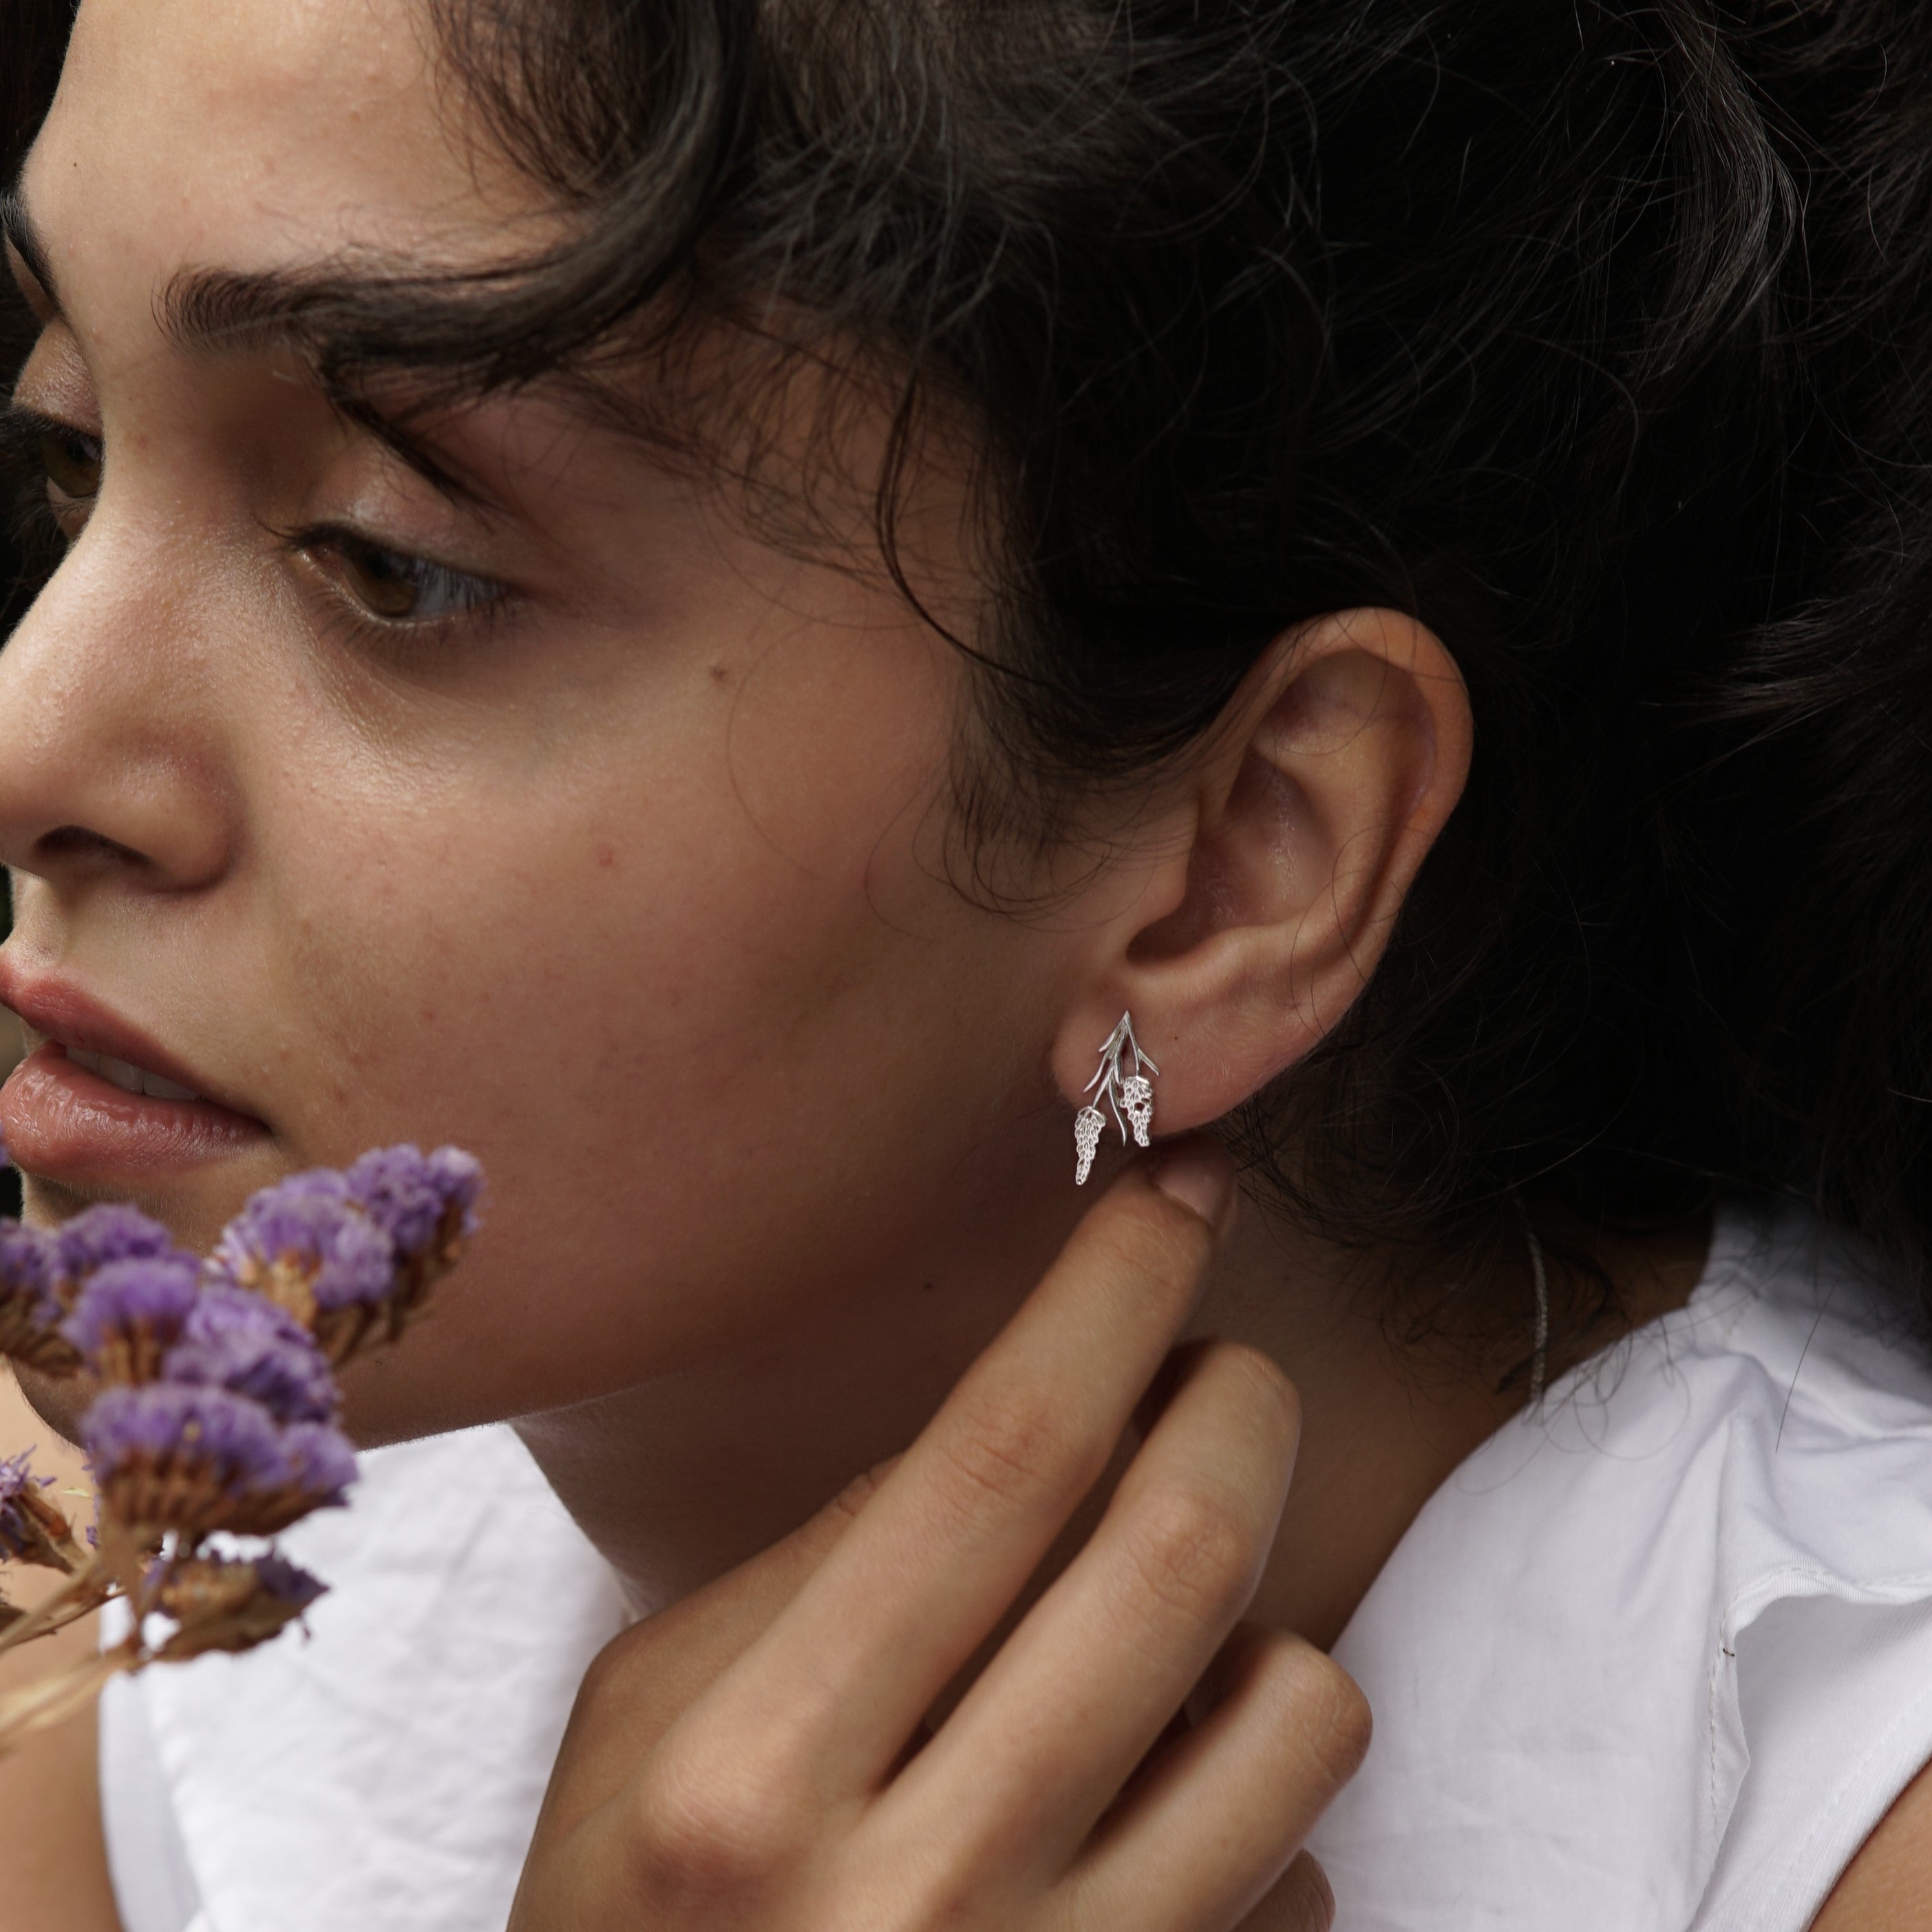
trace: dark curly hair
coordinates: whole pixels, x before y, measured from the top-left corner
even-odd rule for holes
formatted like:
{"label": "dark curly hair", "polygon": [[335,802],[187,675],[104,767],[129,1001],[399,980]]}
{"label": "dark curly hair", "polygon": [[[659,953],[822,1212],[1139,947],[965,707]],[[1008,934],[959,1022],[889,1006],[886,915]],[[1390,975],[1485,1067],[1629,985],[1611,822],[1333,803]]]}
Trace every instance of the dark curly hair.
{"label": "dark curly hair", "polygon": [[[1924,1016],[1932,921],[1932,10],[1907,0],[428,0],[454,87],[567,218],[547,251],[465,278],[409,270],[352,288],[323,278],[296,300],[318,371],[350,399],[400,374],[448,394],[566,376],[627,407],[619,373],[726,332],[770,371],[834,369],[887,396],[896,434],[872,499],[888,557],[900,496],[935,408],[971,423],[998,587],[985,633],[957,640],[982,665],[958,782],[974,852],[1061,837],[1095,790],[1142,783],[1201,737],[1268,641],[1322,612],[1376,604],[1414,613],[1448,644],[1466,678],[1478,735],[1468,790],[1413,892],[1382,964],[1333,1038],[1243,1113],[1236,1138],[1299,1212],[1336,1236],[1427,1252],[1437,1280],[1472,1277],[1527,1193],[1606,1225],[1664,1226],[1732,1188],[1792,1194],[1876,1239],[1910,1288],[1932,1281],[1932,1029]],[[755,454],[754,388],[734,388],[728,422],[687,364],[683,406],[638,417],[640,433]]]}

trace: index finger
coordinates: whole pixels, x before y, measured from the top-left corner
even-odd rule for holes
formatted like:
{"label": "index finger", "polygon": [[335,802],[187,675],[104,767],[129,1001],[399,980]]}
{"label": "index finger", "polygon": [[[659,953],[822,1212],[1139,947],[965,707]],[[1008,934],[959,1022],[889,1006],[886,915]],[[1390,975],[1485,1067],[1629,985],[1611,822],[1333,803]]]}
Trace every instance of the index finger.
{"label": "index finger", "polygon": [[655,1742],[731,1666],[784,1610],[862,1511],[893,1464],[887,1462],[856,1479],[805,1525],[703,1588],[620,1632],[592,1660],[580,1685],[533,1835],[536,1852],[566,1835],[626,1784]]}
{"label": "index finger", "polygon": [[871,1790],[893,1765],[914,1726],[1017,1595],[1078,1504],[1102,1474],[1114,1445],[1199,1296],[1216,1247],[1232,1220],[1233,1172],[1219,1148],[1188,1143],[1125,1174],[1082,1221],[1040,1286],[970,1370],[782,1617],[754,1645],[716,1694],[722,1702],[742,1696],[748,1721],[773,1749],[772,1713],[786,1712],[788,1736],[811,1760],[813,1786],[821,1792]]}

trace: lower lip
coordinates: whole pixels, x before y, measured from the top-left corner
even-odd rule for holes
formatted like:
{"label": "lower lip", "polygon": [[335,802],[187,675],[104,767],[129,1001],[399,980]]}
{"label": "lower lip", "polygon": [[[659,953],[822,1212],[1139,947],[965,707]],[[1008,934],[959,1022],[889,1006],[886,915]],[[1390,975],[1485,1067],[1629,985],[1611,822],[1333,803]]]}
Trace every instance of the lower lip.
{"label": "lower lip", "polygon": [[130,1094],[74,1061],[56,1044],[45,1042],[19,1065],[0,1089],[0,1120],[9,1158],[25,1172],[58,1181],[113,1180],[133,1175],[178,1172],[231,1156],[261,1143],[268,1130],[258,1120],[207,1101],[172,1101]]}

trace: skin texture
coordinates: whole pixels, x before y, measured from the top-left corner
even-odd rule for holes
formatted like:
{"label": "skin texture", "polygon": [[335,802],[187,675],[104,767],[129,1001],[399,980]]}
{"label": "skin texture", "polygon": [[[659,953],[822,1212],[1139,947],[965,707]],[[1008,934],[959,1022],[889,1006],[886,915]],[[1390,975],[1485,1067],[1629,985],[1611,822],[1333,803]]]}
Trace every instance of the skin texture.
{"label": "skin texture", "polygon": [[1932,1770],[1923,1771],[1904,1792],[1855,1858],[1814,1923],[1813,1932],[1916,1932],[1928,1922],[1928,1884],[1932,1882]]}
{"label": "skin texture", "polygon": [[1139,1405],[1142,1442],[1090,1540],[938,1723],[946,1690],[1095,1480],[1201,1286],[1233,1210],[1233,1173],[1219,1149],[1186,1144],[1125,1178],[1094,1210],[1012,1325],[972,1368],[905,1457],[860,1480],[805,1530],[609,1646],[588,1676],[526,1868],[512,1932],[723,1925],[1037,1928],[1318,1928],[1330,1912],[1325,1880],[1295,1846],[1367,1745],[1366,1706],[1344,1672],[1303,1639],[1237,1625],[1280,1515],[1292,1471],[1300,1408],[1279,1368],[1250,1350],[1217,1342],[1183,1352],[1154,1403]]}
{"label": "skin texture", "polygon": [[[964,690],[962,658],[918,620],[829,500],[828,556],[774,545],[709,490],[547,394],[495,399],[428,426],[469,494],[453,501],[333,410],[284,350],[184,346],[163,326],[166,293],[194,270],[283,271],[361,251],[480,262],[543,231],[547,211],[466,131],[400,0],[85,0],[60,94],[22,179],[48,280],[15,267],[46,326],[16,394],[104,460],[97,490],[64,458],[49,494],[72,547],[0,660],[0,848],[15,893],[8,985],[76,986],[163,1047],[188,1084],[262,1124],[220,1157],[170,1166],[102,1152],[8,1096],[0,1108],[39,1221],[99,1198],[130,1198],[199,1244],[262,1182],[399,1138],[465,1145],[492,1178],[486,1236],[408,1346],[351,1372],[348,1421],[365,1443],[509,1417],[647,1612],[706,1591],[712,1616],[650,1623],[652,1668],[715,1712],[742,1659],[716,1631],[780,1632],[856,1518],[826,1502],[912,1442],[1043,1276],[1120,1156],[1075,1192],[1068,1112],[1123,1010],[1159,1065],[1157,1132],[1210,1124],[1307,1052],[1356,995],[1467,772],[1472,728],[1461,679],[1437,639],[1394,613],[1344,612],[1276,642],[1185,769],[1036,862],[997,855],[1018,914],[958,889],[947,779]],[[1241,1578],[1160,1640],[1184,1689],[1240,1617],[1304,1647],[1330,1643],[1424,1500],[1516,1402],[1478,1370],[1398,1350],[1358,1294],[1359,1268],[1277,1218],[1250,1210],[1220,1232],[1213,1282],[1162,1334],[1224,1336],[1299,1388],[1298,1447],[1230,1468],[1224,1514]],[[1121,1419],[1083,1444],[1099,1484],[1028,1519],[1050,1553],[960,1624],[930,1714],[970,1708],[971,1684],[1133,1482],[1135,1359],[1108,1384]],[[970,628],[982,606],[962,491],[941,443],[916,484],[907,561],[927,604]],[[362,542],[508,587],[488,618],[384,623],[345,526]],[[1631,1319],[1681,1302],[1698,1274],[1701,1234],[1601,1250]],[[592,1814],[628,1678],[619,1662],[594,1677],[553,1806]],[[1318,1882],[1286,1862],[1312,1811],[1274,1819],[1283,1890],[1255,1924],[1321,1922]],[[1078,1704],[1064,1706],[1031,1774],[1048,1789],[1081,1773]],[[1254,1394],[1237,1373],[1189,1383],[1210,1439]],[[862,404],[844,410],[840,463],[861,483],[878,430]],[[1337,1695],[1318,1671],[1278,1706],[1276,1742]],[[1345,1750],[1290,1781],[1316,1809],[1348,1762]],[[1203,1897],[1226,1876],[1210,1829],[1195,1842]],[[640,1766],[669,1719],[616,1735]],[[1099,1388],[1102,1364],[1074,1354],[1060,1382]],[[997,1726],[977,1747],[982,1770],[1012,1762]],[[622,1833],[596,1870],[629,1875]]]}

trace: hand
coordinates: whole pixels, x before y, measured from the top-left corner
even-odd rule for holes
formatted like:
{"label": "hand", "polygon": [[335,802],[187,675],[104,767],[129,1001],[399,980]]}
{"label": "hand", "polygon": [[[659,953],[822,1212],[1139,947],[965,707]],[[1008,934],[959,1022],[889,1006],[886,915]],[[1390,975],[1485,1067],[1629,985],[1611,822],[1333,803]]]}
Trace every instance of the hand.
{"label": "hand", "polygon": [[1171,1389],[1086,1544],[1006,1638],[934,1732],[924,1720],[1015,1601],[1075,1509],[1100,1480],[1196,1301],[1231,1214],[1232,1181],[1219,1151],[1194,1145],[1129,1172],[1087,1216],[1047,1276],[904,1456],[860,1483],[799,1533],[608,1646],[585,1678],[526,1864],[510,1932],[1215,1932],[1326,1928],[1332,1912],[1326,1882],[1299,1844],[1366,1748],[1367,1707],[1340,1667],[1300,1640],[1238,1625],[1274,1539],[1293,1462],[1299,1419],[1293,1388],[1264,1358],[1228,1344],[1196,1344],[1170,1358]]}

